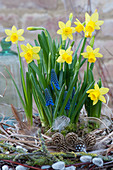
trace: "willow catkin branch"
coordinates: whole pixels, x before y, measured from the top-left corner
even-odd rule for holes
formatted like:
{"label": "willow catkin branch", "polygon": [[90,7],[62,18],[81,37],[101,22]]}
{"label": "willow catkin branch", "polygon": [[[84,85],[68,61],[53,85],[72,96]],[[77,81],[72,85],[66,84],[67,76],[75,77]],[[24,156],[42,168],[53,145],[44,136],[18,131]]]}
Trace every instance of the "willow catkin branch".
{"label": "willow catkin branch", "polygon": [[94,117],[84,117],[84,119],[95,120],[99,121],[100,122],[104,125],[106,129],[110,129],[109,128],[103,121],[98,118]]}

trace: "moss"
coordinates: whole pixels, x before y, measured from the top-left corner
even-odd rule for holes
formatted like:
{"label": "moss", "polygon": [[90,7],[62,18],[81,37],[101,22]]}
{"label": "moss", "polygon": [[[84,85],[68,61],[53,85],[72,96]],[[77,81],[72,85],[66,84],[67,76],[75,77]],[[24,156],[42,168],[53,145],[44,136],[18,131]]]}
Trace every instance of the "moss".
{"label": "moss", "polygon": [[68,159],[64,160],[64,161],[66,165],[71,165],[75,164],[75,160],[71,161],[73,160]]}
{"label": "moss", "polygon": [[76,134],[76,125],[74,123],[70,123],[65,129],[66,130],[62,130],[61,132],[64,136],[68,133],[71,132],[75,132]]}
{"label": "moss", "polygon": [[97,155],[98,154],[88,153],[83,152],[79,152],[75,154],[78,156],[89,155],[89,156],[96,157]]}
{"label": "moss", "polygon": [[6,160],[4,159],[9,160],[10,160],[14,158],[16,156],[14,155],[10,155],[4,154],[0,154],[0,161],[2,159]]}

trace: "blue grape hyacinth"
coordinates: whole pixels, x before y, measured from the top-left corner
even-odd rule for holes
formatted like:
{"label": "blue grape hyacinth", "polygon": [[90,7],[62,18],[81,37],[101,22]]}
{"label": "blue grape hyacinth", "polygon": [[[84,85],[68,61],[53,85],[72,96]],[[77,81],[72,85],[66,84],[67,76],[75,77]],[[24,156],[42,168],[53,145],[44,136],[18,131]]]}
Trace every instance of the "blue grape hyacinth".
{"label": "blue grape hyacinth", "polygon": [[51,72],[51,86],[53,91],[54,89],[52,82],[53,82],[56,88],[56,89],[60,90],[59,83],[57,77],[57,76],[54,69],[52,69]]}
{"label": "blue grape hyacinth", "polygon": [[75,92],[75,87],[73,87],[72,95],[72,99],[73,99]]}
{"label": "blue grape hyacinth", "polygon": [[[70,99],[69,99],[65,107],[65,110],[69,110],[70,108]],[[64,96],[64,100],[65,100],[67,93],[67,91],[65,91]]]}
{"label": "blue grape hyacinth", "polygon": [[45,92],[45,94],[46,106],[53,105],[54,105],[53,101],[48,89],[46,87]]}

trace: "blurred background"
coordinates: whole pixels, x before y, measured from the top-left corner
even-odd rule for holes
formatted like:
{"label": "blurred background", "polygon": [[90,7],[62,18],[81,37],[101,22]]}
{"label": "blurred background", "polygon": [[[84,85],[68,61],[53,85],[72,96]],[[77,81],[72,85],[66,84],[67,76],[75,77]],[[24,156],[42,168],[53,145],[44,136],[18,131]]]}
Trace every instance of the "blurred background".
{"label": "blurred background", "polygon": [[[96,38],[94,46],[94,48],[99,47],[100,47],[100,51],[103,55],[103,58],[98,60],[95,64],[95,77],[97,81],[100,76],[102,78],[103,84],[104,87],[108,87],[110,88],[109,95],[110,98],[109,105],[112,109],[113,107],[113,0],[77,0],[14,0],[0,0],[0,42],[5,36],[5,32],[4,34],[5,29],[9,29],[14,25],[19,29],[24,29],[25,31],[24,35],[25,39],[24,45],[28,42],[30,42],[33,46],[34,44],[34,39],[37,39],[37,36],[38,32],[31,32],[27,31],[27,27],[30,26],[42,26],[46,28],[49,32],[53,38],[58,37],[60,36],[55,33],[58,29],[58,21],[62,21],[66,22],[68,19],[70,13],[72,12],[74,17],[73,21],[73,23],[77,17],[81,22],[84,21],[85,12],[87,11],[90,15],[91,14],[97,9],[99,14],[99,19],[104,20],[104,24],[102,25],[101,30],[96,32]],[[75,46],[77,44],[82,36],[82,35],[75,34],[75,35],[74,39],[76,40]],[[17,51],[16,49],[16,45],[12,45],[12,49],[13,51]],[[25,70],[27,65],[25,61],[24,62]],[[81,69],[80,76],[82,76],[82,70]],[[0,79],[2,80],[2,75],[0,75]],[[2,82],[3,81],[0,81],[0,87]],[[2,93],[1,91],[0,89],[0,93]]]}

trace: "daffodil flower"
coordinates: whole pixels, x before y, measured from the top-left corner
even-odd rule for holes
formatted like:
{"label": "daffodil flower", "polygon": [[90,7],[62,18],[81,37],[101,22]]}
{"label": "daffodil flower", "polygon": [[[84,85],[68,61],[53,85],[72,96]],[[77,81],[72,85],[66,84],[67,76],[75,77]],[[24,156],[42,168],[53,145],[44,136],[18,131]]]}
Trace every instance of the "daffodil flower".
{"label": "daffodil flower", "polygon": [[85,21],[86,25],[85,30],[85,37],[91,37],[92,36],[92,32],[95,30],[99,30],[101,25],[105,22],[101,20],[97,20],[99,19],[99,15],[97,11],[95,11],[90,17],[88,13],[85,14]]}
{"label": "daffodil flower", "polygon": [[97,52],[99,52],[99,48],[97,48],[93,50],[91,46],[87,46],[86,49],[87,52],[81,53],[81,56],[82,54],[84,58],[88,58],[88,61],[91,63],[95,63],[96,59],[96,57],[100,57],[99,58],[103,57],[103,55],[99,53]]}
{"label": "daffodil flower", "polygon": [[80,32],[84,30],[84,27],[82,23],[77,19],[76,18],[76,22],[73,23],[77,26],[75,28],[76,32],[80,33]]}
{"label": "daffodil flower", "polygon": [[24,32],[24,30],[22,29],[17,30],[17,29],[14,25],[11,30],[7,29],[5,31],[6,35],[8,35],[8,37],[4,40],[8,42],[10,41],[15,44],[19,41],[24,41],[25,40],[23,36],[22,35]]}
{"label": "daffodil flower", "polygon": [[59,63],[61,63],[65,62],[69,64],[73,63],[72,62],[72,57],[73,51],[71,51],[71,47],[70,47],[66,50],[60,49],[59,53],[60,55],[56,61]]}
{"label": "daffodil flower", "polygon": [[104,96],[103,95],[107,93],[109,90],[108,88],[103,88],[105,87],[99,88],[98,84],[95,84],[94,89],[91,89],[86,92],[87,93],[89,93],[88,98],[89,96],[92,101],[93,99],[93,105],[95,105],[98,101],[99,100],[105,103],[106,103],[106,100]]}
{"label": "daffodil flower", "polygon": [[62,40],[66,40],[68,38],[72,40],[73,38],[72,32],[73,34],[75,32],[75,28],[73,27],[71,27],[71,22],[69,19],[66,23],[65,25],[62,21],[59,21],[59,26],[61,28],[57,31],[57,35],[58,34],[62,35]]}
{"label": "daffodil flower", "polygon": [[40,50],[40,47],[32,47],[28,42],[26,46],[25,45],[21,45],[21,48],[23,52],[20,53],[20,56],[25,58],[27,63],[33,62],[31,61],[34,59],[39,60],[40,58],[38,54]]}

